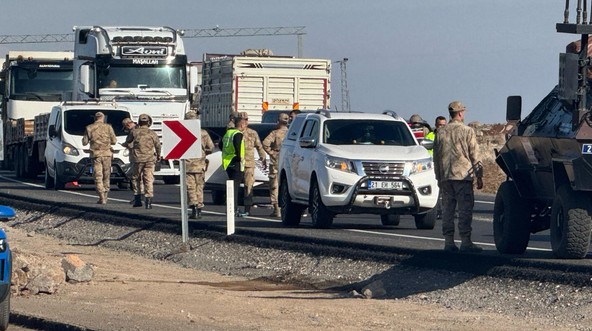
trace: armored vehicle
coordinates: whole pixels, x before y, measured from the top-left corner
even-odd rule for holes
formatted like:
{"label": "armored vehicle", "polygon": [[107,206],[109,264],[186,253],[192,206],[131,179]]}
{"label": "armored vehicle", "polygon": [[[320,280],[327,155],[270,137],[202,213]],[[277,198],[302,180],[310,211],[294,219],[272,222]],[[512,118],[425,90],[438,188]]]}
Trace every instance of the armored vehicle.
{"label": "armored vehicle", "polygon": [[567,52],[560,55],[559,84],[524,119],[520,120],[521,100],[519,96],[508,97],[507,108],[507,121],[515,123],[515,128],[502,149],[496,152],[496,161],[507,176],[507,180],[500,185],[495,199],[493,229],[496,248],[501,253],[518,254],[523,253],[528,245],[530,234],[550,229],[550,238],[553,254],[558,258],[584,258],[588,252],[592,227],[592,116],[588,105],[592,100],[589,49],[592,42],[588,35],[592,33],[592,25],[587,16],[587,0],[577,2],[575,23],[569,21],[570,1],[566,0],[564,22],[556,24],[557,32],[580,34],[582,39],[567,46]]}

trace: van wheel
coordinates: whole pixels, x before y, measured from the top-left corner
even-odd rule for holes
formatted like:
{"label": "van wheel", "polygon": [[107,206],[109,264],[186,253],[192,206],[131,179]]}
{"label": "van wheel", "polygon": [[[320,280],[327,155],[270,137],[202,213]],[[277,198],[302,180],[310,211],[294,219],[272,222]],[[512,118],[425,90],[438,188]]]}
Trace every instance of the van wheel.
{"label": "van wheel", "polygon": [[212,200],[214,205],[224,205],[226,202],[226,195],[224,191],[218,190],[212,190],[211,193]]}
{"label": "van wheel", "polygon": [[180,182],[180,176],[163,176],[162,178],[165,184],[170,184],[168,185],[175,184],[179,184]]}
{"label": "van wheel", "polygon": [[55,165],[54,163],[54,171],[55,173],[53,178],[54,180],[54,184],[53,186],[55,190],[61,190],[65,188],[65,182],[62,181],[59,177],[59,176],[56,163]]}
{"label": "van wheel", "polygon": [[304,206],[293,203],[290,196],[287,181],[285,176],[282,176],[279,188],[279,204],[281,208],[281,214],[282,224],[286,226],[297,226],[300,224],[302,213],[306,207]]}
{"label": "van wheel", "polygon": [[576,194],[569,185],[563,185],[558,190],[553,203],[551,213],[550,236],[552,249],[554,254],[557,258],[572,259],[577,259],[585,257],[589,248],[592,225],[590,215],[588,214],[589,206],[589,202],[581,195]]}
{"label": "van wheel", "polygon": [[45,166],[44,185],[46,189],[50,189],[54,187],[54,180],[49,174],[48,166],[46,164]]}
{"label": "van wheel", "polygon": [[382,224],[386,226],[398,226],[400,223],[400,215],[394,214],[382,214],[384,215],[380,215]]}
{"label": "van wheel", "polygon": [[318,228],[330,228],[333,222],[334,214],[328,210],[322,201],[320,192],[317,181],[314,179],[311,188],[311,192],[309,196],[309,212],[313,223],[313,227]]}

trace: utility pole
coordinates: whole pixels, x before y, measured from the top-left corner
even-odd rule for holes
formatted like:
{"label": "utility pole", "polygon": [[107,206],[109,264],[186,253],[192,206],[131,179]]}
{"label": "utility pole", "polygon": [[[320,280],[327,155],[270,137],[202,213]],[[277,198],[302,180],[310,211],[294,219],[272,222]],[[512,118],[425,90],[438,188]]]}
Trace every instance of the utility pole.
{"label": "utility pole", "polygon": [[[306,33],[304,30],[306,26],[286,27],[266,27],[244,28],[221,28],[217,26],[213,28],[201,29],[178,29],[184,34],[184,38],[226,37],[239,37],[262,36],[297,35],[297,47],[298,57],[303,57],[303,37]],[[74,42],[74,33],[67,34],[50,34],[28,35],[0,35],[0,44],[35,43],[49,43]]]}
{"label": "utility pole", "polygon": [[347,83],[347,68],[346,64],[349,58],[342,58],[344,59],[334,62],[339,63],[341,72],[341,81],[340,79],[341,87],[341,101],[342,107],[341,111],[346,112],[351,112],[348,84]]}

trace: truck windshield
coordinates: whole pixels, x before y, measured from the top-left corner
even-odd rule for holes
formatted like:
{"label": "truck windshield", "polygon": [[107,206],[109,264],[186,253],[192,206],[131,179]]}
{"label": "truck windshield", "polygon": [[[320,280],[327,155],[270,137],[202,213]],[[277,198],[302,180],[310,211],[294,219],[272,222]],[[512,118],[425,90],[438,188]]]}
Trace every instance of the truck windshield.
{"label": "truck windshield", "polygon": [[167,88],[180,88],[187,89],[186,70],[185,65],[169,66],[123,66],[111,64],[108,69],[100,70],[98,74],[98,84],[99,88],[148,88],[152,89]]}
{"label": "truck windshield", "polygon": [[[98,110],[96,109],[76,109],[65,112],[64,119],[64,124],[65,132],[71,135],[76,135],[83,136],[87,125],[94,123],[95,119],[95,115]],[[120,110],[111,110],[102,112],[105,114],[105,122],[109,124],[113,127],[116,136],[127,136],[127,133],[124,132],[121,123],[124,118],[130,118],[129,112]]]}
{"label": "truck windshield", "polygon": [[23,67],[14,67],[11,72],[10,98],[18,100],[58,101],[62,100],[63,95],[70,93],[71,94],[73,82],[73,72],[71,67],[67,68],[45,68]]}
{"label": "truck windshield", "polygon": [[323,133],[323,141],[328,144],[341,145],[357,145],[355,144],[380,145],[409,146],[417,145],[406,123],[396,121],[364,120],[357,119],[353,120],[334,119],[325,121]]}

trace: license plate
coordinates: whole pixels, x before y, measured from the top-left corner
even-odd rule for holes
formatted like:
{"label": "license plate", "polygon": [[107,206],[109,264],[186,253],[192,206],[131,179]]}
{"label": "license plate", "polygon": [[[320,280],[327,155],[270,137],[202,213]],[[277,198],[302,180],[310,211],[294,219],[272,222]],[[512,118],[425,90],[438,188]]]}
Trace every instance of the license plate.
{"label": "license plate", "polygon": [[369,181],[368,184],[369,189],[374,189],[378,190],[382,189],[393,190],[398,190],[402,189],[402,182],[396,181]]}

